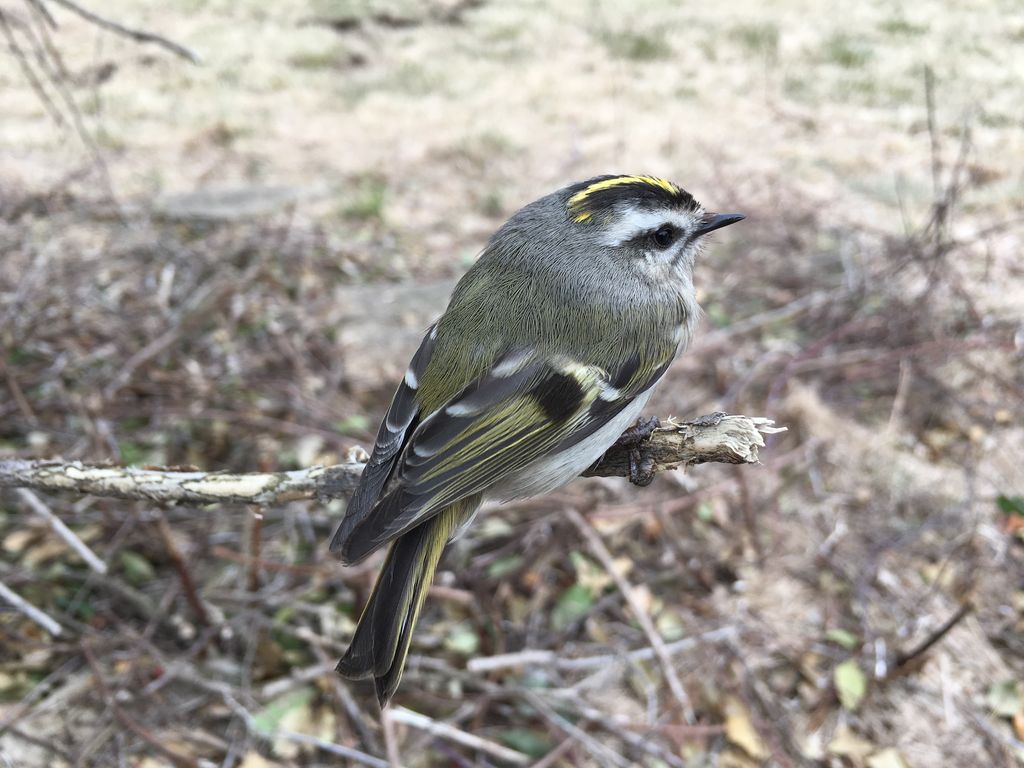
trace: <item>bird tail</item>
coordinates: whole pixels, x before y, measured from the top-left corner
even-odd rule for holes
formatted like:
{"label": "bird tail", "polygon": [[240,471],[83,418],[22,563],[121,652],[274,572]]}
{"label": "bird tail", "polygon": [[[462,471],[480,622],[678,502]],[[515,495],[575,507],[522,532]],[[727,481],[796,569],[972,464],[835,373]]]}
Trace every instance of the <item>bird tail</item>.
{"label": "bird tail", "polygon": [[361,615],[349,648],[336,667],[337,672],[347,679],[374,678],[377,697],[381,707],[385,707],[398,687],[409,651],[413,631],[440,558],[446,545],[472,517],[479,503],[479,497],[461,500],[445,508],[435,516],[399,537],[393,542],[372,593]]}

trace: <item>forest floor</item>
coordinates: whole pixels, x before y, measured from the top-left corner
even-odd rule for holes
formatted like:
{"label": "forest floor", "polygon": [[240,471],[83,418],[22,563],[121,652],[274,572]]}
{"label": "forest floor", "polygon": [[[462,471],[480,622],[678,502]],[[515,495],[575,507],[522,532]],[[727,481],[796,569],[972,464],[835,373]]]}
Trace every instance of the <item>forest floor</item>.
{"label": "forest floor", "polygon": [[[493,230],[520,205],[572,181],[607,172],[650,173],[676,180],[710,208],[748,214],[707,248],[696,274],[705,317],[691,350],[667,373],[649,412],[686,418],[718,410],[770,417],[789,429],[761,449],[762,466],[703,466],[661,476],[646,490],[612,479],[585,479],[537,500],[488,510],[444,558],[392,715],[380,716],[369,685],[344,683],[333,674],[380,560],[342,569],[325,546],[344,506],[295,502],[264,510],[175,508],[10,490],[0,493],[0,581],[62,625],[59,637],[0,605],[0,766],[305,766],[334,764],[471,765],[914,768],[1024,765],[1024,218],[1023,14],[1018,2],[816,3],[694,5],[659,0],[633,7],[594,0],[542,3],[311,0],[94,4],[105,16],[188,45],[201,64],[99,30],[56,2],[0,1],[6,48],[0,88],[0,455],[247,471],[336,463],[354,445],[367,446],[417,340]],[[589,521],[673,653],[669,676],[617,585],[568,509]],[[93,572],[55,534],[37,507],[52,509],[108,566]],[[485,659],[530,651],[544,663]]]}

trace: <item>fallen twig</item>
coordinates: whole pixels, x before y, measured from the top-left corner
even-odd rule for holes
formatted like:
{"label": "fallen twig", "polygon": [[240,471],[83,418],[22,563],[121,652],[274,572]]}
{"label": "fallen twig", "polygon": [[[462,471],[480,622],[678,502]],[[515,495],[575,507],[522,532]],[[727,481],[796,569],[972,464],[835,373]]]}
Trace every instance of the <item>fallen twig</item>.
{"label": "fallen twig", "polygon": [[[548,691],[551,698],[560,704],[571,708],[573,715],[602,729],[637,750],[653,757],[660,762],[676,768],[687,768],[687,764],[670,751],[666,750],[649,736],[656,730],[660,731],[670,724],[659,725],[647,724],[633,722],[626,716],[609,712],[586,704],[579,696],[577,692],[571,689]],[[705,726],[674,724],[678,728],[689,728],[691,733],[699,733]]]}
{"label": "fallen twig", "polygon": [[474,735],[450,725],[402,707],[388,709],[385,716],[397,723],[402,723],[427,732],[436,737],[445,739],[488,755],[494,758],[513,765],[527,765],[531,762],[527,755]]}
{"label": "fallen twig", "polygon": [[254,506],[250,510],[251,514],[248,518],[249,529],[248,533],[249,551],[249,558],[246,589],[251,592],[258,592],[260,585],[260,574],[263,514],[259,507]]}
{"label": "fallen twig", "polygon": [[93,652],[88,643],[83,643],[81,647],[85,659],[94,677],[97,689],[106,704],[121,727],[134,734],[181,768],[198,768],[198,760],[194,757],[166,744],[154,734],[125,712],[118,703],[108,686]]}
{"label": "fallen twig", "polygon": [[[605,654],[576,658],[566,658],[551,650],[531,649],[518,652],[470,659],[465,666],[469,672],[484,673],[515,667],[534,666],[553,667],[560,671],[580,671],[606,668],[633,662],[650,660],[656,657],[653,647],[646,647],[620,654]],[[703,642],[712,642],[735,639],[738,634],[734,626],[727,626],[692,637],[684,638],[664,645],[664,651],[670,655],[693,649]]]}
{"label": "fallen twig", "polygon": [[889,675],[890,678],[905,675],[919,668],[925,661],[924,655],[973,610],[973,605],[969,602],[965,602],[958,610],[939,627],[917,645],[908,651],[898,653],[895,658],[895,663]]}
{"label": "fallen twig", "polygon": [[299,744],[308,745],[330,754],[374,768],[390,768],[390,762],[372,756],[359,750],[302,733],[284,730],[277,730],[273,732],[274,739],[282,739]]}
{"label": "fallen twig", "polygon": [[556,711],[544,698],[534,691],[524,690],[523,694],[525,699],[551,724],[573,739],[582,746],[605,765],[613,765],[628,768],[632,763],[618,753],[597,740],[580,727],[569,720]]}
{"label": "fallen twig", "polygon": [[44,504],[34,493],[24,488],[19,488],[18,493],[35,514],[45,519],[52,529],[68,546],[74,550],[91,569],[101,574],[107,574],[107,564],[102,560]]}
{"label": "fallen twig", "polygon": [[173,532],[164,515],[160,513],[156,519],[156,526],[166,550],[179,576],[184,592],[187,601],[199,621],[203,624],[209,626],[211,622],[209,614],[200,596],[186,559],[174,538]]}
{"label": "fallen twig", "polygon": [[556,764],[558,760],[571,750],[577,741],[572,736],[568,736],[552,750],[530,766],[530,768],[550,768]]}
{"label": "fallen twig", "polygon": [[577,510],[569,508],[567,515],[587,541],[593,553],[604,567],[629,605],[631,610],[651,644],[673,695],[682,710],[684,716],[689,723],[695,722],[695,714],[690,700],[666,649],[665,643],[650,617],[637,598],[634,589],[616,567],[614,559],[597,532]]}
{"label": "fallen twig", "polygon": [[44,612],[26,601],[16,593],[9,589],[4,583],[0,581],[0,600],[5,601],[16,610],[54,636],[59,636],[62,631],[60,624]]}

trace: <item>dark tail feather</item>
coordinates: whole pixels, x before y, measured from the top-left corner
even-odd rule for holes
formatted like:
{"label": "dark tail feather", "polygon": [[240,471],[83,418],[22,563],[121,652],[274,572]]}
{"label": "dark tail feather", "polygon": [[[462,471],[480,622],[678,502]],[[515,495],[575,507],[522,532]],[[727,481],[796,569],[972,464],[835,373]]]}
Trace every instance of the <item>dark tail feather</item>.
{"label": "dark tail feather", "polygon": [[459,501],[400,537],[393,542],[373,591],[362,613],[349,648],[335,669],[343,676],[352,680],[374,676],[378,701],[382,708],[387,705],[399,684],[408,654],[415,625],[445,545],[461,525],[470,519],[476,508],[479,499]]}

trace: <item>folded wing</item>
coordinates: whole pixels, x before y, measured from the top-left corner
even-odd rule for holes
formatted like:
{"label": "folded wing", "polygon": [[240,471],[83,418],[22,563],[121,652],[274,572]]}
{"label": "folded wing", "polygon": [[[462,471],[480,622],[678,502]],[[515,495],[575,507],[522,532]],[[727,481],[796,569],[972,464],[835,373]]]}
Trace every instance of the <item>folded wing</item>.
{"label": "folded wing", "polygon": [[621,370],[610,373],[562,356],[540,356],[525,350],[505,355],[490,370],[431,414],[420,414],[415,408],[414,386],[429,354],[429,334],[398,391],[383,423],[373,453],[331,547],[346,562],[356,562],[461,499],[482,492],[546,454],[564,450],[593,433],[659,379],[671,357],[653,369],[644,370],[634,357]]}

